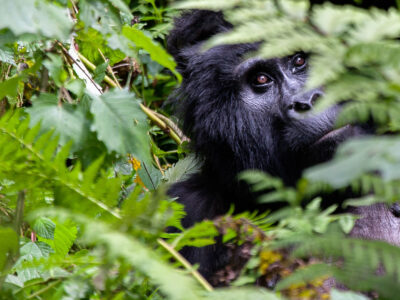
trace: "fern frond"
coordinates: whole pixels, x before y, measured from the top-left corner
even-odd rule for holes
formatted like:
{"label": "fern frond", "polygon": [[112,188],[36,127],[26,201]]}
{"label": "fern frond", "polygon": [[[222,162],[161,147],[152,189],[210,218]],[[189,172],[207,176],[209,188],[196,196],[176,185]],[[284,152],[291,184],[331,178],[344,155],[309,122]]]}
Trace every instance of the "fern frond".
{"label": "fern frond", "polygon": [[78,165],[72,172],[66,167],[66,160],[69,155],[69,145],[64,146],[58,152],[58,138],[53,136],[52,130],[39,136],[40,124],[29,129],[29,118],[25,118],[21,111],[8,113],[0,119],[0,165],[2,165],[0,176],[13,180],[16,189],[24,189],[28,186],[37,186],[40,182],[44,186],[54,189],[55,201],[70,208],[74,202],[78,205],[77,209],[88,208],[87,204],[93,208],[93,204],[100,211],[105,211],[118,218],[119,214],[106,204],[116,205],[121,185],[121,179],[95,178],[100,161],[83,173]]}
{"label": "fern frond", "polygon": [[112,261],[119,260],[123,260],[150,278],[153,283],[157,285],[164,294],[170,299],[179,299],[183,300],[190,299],[197,300],[204,299],[200,288],[192,278],[173,268],[163,261],[161,257],[152,249],[146,246],[139,240],[103,222],[89,218],[81,214],[61,209],[46,209],[37,211],[30,216],[33,218],[45,215],[52,217],[56,217],[61,220],[72,220],[81,226],[83,236],[82,241],[90,245],[103,246],[107,249],[107,255]]}

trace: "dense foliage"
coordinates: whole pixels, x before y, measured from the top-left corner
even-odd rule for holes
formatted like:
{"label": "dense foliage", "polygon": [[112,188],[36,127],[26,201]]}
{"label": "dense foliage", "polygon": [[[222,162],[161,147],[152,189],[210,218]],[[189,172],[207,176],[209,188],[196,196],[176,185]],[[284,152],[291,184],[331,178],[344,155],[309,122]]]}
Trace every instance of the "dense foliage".
{"label": "dense foliage", "polygon": [[[197,0],[180,2],[171,9],[164,1],[146,0],[12,0],[3,0],[0,14],[0,297],[6,299],[313,299],[366,299],[362,294],[324,289],[323,281],[332,276],[352,290],[367,292],[382,299],[396,299],[399,292],[400,249],[387,243],[343,238],[354,226],[355,216],[348,214],[333,214],[338,207],[334,203],[326,209],[320,209],[320,192],[350,187],[362,195],[361,199],[350,199],[342,205],[360,205],[381,202],[391,203],[398,200],[400,187],[400,42],[400,12],[395,7],[387,11],[328,4],[311,7],[309,1],[233,0]],[[165,195],[166,186],[183,178],[200,165],[189,153],[186,137],[182,135],[165,101],[180,80],[173,60],[165,50],[165,38],[172,25],[171,21],[181,8],[223,9],[227,18],[236,28],[230,33],[213,38],[208,45],[262,41],[260,55],[270,57],[287,55],[300,50],[312,53],[309,87],[324,85],[327,93],[320,105],[321,109],[336,102],[351,99],[341,115],[338,125],[372,119],[378,127],[378,132],[391,134],[346,142],[332,161],[310,169],[296,187],[285,187],[280,180],[258,172],[246,172],[243,177],[254,185],[255,189],[272,191],[260,198],[260,202],[286,202],[285,208],[274,213],[229,215],[213,221],[205,221],[179,234],[165,234],[165,228],[172,225],[179,228],[184,208]],[[230,288],[214,289],[176,252],[186,245],[200,246],[212,243],[218,234],[224,234],[224,241],[247,248],[251,257],[243,270],[233,269],[221,276],[221,282],[231,283]],[[295,244],[292,254],[284,249]],[[276,275],[283,279],[275,286]],[[314,200],[304,205],[305,198]]]}

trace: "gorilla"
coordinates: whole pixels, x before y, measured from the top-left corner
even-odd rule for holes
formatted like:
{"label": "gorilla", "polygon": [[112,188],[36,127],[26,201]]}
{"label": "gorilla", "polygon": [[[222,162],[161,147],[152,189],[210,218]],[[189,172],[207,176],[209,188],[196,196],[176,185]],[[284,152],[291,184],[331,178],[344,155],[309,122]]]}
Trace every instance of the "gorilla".
{"label": "gorilla", "polygon": [[[322,88],[305,91],[304,86],[307,78],[308,58],[307,54],[300,52],[287,57],[268,59],[256,57],[248,58],[248,54],[258,49],[256,44],[222,45],[203,51],[202,46],[207,39],[216,34],[230,30],[233,26],[224,19],[221,12],[199,11],[185,13],[175,21],[175,25],[168,38],[168,49],[178,63],[178,68],[183,78],[182,83],[174,95],[182,122],[184,133],[190,137],[193,150],[203,161],[201,171],[182,182],[177,183],[170,188],[168,194],[184,204],[187,215],[183,220],[183,227],[189,227],[197,222],[225,214],[233,203],[236,212],[261,208],[255,201],[257,195],[252,194],[247,185],[237,179],[237,174],[246,169],[256,169],[265,171],[274,176],[280,177],[287,185],[294,185],[305,168],[330,159],[338,145],[350,137],[368,133],[368,128],[360,125],[347,125],[337,129],[333,126],[340,110],[340,104],[319,113],[313,113],[313,107],[323,94]],[[227,262],[226,248],[218,243],[204,248],[185,247],[181,253],[192,263],[197,263],[201,266],[199,270],[207,279]],[[385,206],[367,209],[366,215],[375,219],[375,211],[389,216],[391,222],[396,222],[395,226],[400,226],[397,220]],[[354,236],[371,237],[368,226],[363,223]],[[382,235],[383,229],[375,234]]]}

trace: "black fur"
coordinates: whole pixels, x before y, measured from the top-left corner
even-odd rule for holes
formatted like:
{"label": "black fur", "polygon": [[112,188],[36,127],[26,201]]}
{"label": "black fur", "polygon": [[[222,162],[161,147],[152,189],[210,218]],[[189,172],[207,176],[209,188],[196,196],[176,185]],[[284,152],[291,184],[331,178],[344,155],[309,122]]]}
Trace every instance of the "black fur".
{"label": "black fur", "polygon": [[[293,185],[306,167],[330,159],[337,145],[347,138],[362,133],[362,129],[351,125],[331,133],[340,107],[336,106],[318,114],[312,112],[313,105],[324,92],[320,89],[304,91],[304,86],[307,76],[307,65],[295,66],[295,58],[308,58],[302,53],[293,56],[266,60],[255,57],[246,60],[245,55],[257,49],[257,45],[249,44],[217,46],[204,52],[200,50],[203,42],[213,35],[230,29],[231,25],[224,21],[221,14],[207,11],[196,11],[184,15],[176,21],[175,29],[171,32],[168,42],[170,53],[174,55],[183,76],[183,81],[175,96],[182,119],[184,132],[191,138],[193,149],[205,161],[201,171],[185,181],[173,185],[169,191],[170,195],[176,197],[184,204],[187,215],[183,221],[183,226],[188,227],[204,219],[212,219],[226,212],[233,203],[237,212],[256,208],[254,197],[243,182],[237,180],[238,173],[247,169],[257,169],[266,171],[272,175],[281,177],[286,184]],[[223,265],[226,259],[224,248],[218,245],[201,248],[188,248],[183,250],[183,255],[192,263],[200,263],[200,270],[207,278]],[[258,74],[265,74],[270,82],[264,86],[254,84]]]}

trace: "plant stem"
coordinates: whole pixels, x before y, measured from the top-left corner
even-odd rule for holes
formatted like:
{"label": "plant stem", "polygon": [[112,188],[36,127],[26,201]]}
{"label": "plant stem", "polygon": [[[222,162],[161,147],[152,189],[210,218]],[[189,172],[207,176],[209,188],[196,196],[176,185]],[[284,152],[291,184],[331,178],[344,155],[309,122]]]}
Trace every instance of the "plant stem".
{"label": "plant stem", "polygon": [[57,280],[49,284],[43,288],[34,293],[27,297],[27,299],[31,299],[36,297],[43,293],[52,288],[60,282],[62,280]]}
{"label": "plant stem", "polygon": [[140,104],[141,109],[142,109],[152,122],[154,122],[157,126],[168,134],[169,134],[172,139],[178,144],[182,144],[182,141],[176,132],[170,127],[160,118],[158,117],[156,113],[142,104]]}
{"label": "plant stem", "polygon": [[162,239],[157,239],[157,242],[170,253],[174,256],[174,258],[182,264],[194,277],[206,290],[210,292],[213,291],[213,288],[204,278],[198,271],[194,269],[192,265],[178,252]]}
{"label": "plant stem", "polygon": [[109,65],[107,60],[106,57],[105,57],[100,49],[98,49],[99,52],[105,62],[107,62],[107,70],[109,73],[113,78],[115,83],[119,89],[122,89],[110,65]]}
{"label": "plant stem", "polygon": [[25,191],[19,191],[18,194],[16,210],[15,215],[15,220],[14,227],[17,234],[21,234],[22,229],[23,216],[24,212],[25,196]]}

